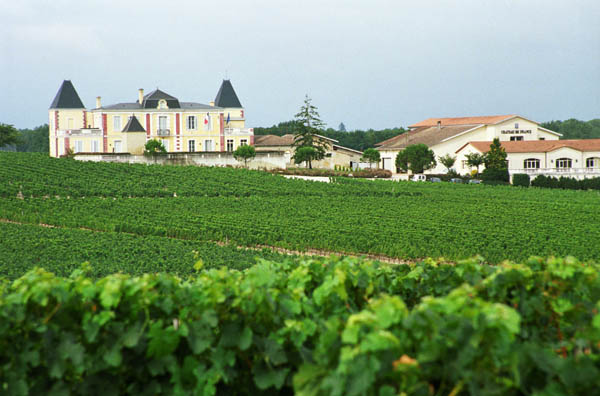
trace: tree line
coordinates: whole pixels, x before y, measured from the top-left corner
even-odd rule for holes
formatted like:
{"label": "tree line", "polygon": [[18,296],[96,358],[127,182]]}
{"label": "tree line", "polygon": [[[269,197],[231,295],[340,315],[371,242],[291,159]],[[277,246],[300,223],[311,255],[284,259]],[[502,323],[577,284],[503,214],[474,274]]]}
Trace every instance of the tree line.
{"label": "tree line", "polygon": [[[396,127],[379,130],[370,129],[366,130],[362,130],[346,131],[344,123],[341,123],[337,129],[331,128],[322,129],[318,132],[323,136],[338,140],[340,145],[346,147],[364,152],[368,148],[375,147],[375,144],[406,132],[406,129],[402,127]],[[600,119],[594,119],[587,121],[583,121],[575,119],[570,119],[563,121],[552,121],[541,123],[540,126],[557,132],[563,135],[561,139],[581,139],[600,138]],[[300,127],[297,120],[284,121],[269,127],[254,127],[254,135],[273,135],[282,136],[286,134],[295,134]]]}
{"label": "tree line", "polygon": [[572,118],[564,121],[551,121],[542,123],[541,126],[562,134],[561,139],[581,139],[600,138],[600,118],[594,119],[587,121],[583,121]]}
{"label": "tree line", "polygon": [[49,131],[48,124],[41,125],[32,129],[15,129],[12,125],[0,123],[0,148],[7,148],[11,150],[13,149],[19,152],[40,152],[49,153]]}
{"label": "tree line", "polygon": [[[375,144],[390,138],[406,132],[404,128],[398,127],[375,130],[375,129],[347,131],[343,123],[336,129],[330,128],[320,130],[319,135],[338,140],[340,145],[346,147],[364,152],[368,148],[375,147]],[[0,147],[8,146],[13,147],[20,152],[49,152],[48,124],[44,124],[31,129],[15,129],[17,140],[5,143],[3,137],[11,134],[7,124],[0,124]],[[543,127],[563,134],[562,139],[579,139],[600,138],[600,118],[584,121],[574,119],[549,121],[539,124]],[[299,123],[296,119],[279,123],[270,127],[254,127],[254,135],[266,135],[270,134],[280,136],[287,134],[296,134],[299,128]]]}

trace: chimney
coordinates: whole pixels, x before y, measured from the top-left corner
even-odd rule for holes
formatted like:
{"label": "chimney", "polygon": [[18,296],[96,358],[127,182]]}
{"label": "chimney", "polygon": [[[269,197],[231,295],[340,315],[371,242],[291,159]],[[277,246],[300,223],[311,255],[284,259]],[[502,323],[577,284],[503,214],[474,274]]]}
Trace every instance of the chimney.
{"label": "chimney", "polygon": [[101,98],[102,97],[98,96],[96,98],[96,108],[101,108]]}
{"label": "chimney", "polygon": [[214,101],[210,101],[209,104],[212,108],[213,107],[215,106],[215,102]]}
{"label": "chimney", "polygon": [[138,101],[140,105],[143,103],[144,92],[143,88],[140,88],[138,91]]}
{"label": "chimney", "polygon": [[441,130],[441,121],[439,120],[438,119],[437,124],[438,130]]}

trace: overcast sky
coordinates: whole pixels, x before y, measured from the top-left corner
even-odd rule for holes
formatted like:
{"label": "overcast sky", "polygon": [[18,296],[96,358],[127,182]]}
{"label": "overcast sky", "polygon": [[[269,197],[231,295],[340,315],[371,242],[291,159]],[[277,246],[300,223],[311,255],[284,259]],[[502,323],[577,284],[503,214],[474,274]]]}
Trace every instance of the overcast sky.
{"label": "overcast sky", "polygon": [[600,1],[554,0],[456,0],[452,1],[320,0],[171,1],[159,0],[52,0],[0,0],[0,122],[13,124],[18,128],[32,127],[48,122],[47,110],[63,80],[70,78],[87,108],[95,107],[95,96],[101,96],[103,105],[136,100],[138,87],[149,91],[157,87],[182,100],[207,103],[214,98],[223,78],[229,77],[246,111],[248,126],[269,126],[292,118],[308,93],[328,126],[335,128],[343,121],[348,129],[377,129],[408,125],[430,117],[519,114],[537,121],[574,118],[586,120],[600,117]]}

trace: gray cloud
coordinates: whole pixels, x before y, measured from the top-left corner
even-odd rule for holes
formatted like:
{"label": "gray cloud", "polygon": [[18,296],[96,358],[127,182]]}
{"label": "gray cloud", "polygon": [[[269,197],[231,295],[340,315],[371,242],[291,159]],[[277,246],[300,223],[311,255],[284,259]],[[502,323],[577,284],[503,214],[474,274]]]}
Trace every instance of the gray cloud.
{"label": "gray cloud", "polygon": [[516,113],[541,121],[573,117],[585,119],[600,117],[600,4],[596,1],[383,1],[234,1],[218,2],[196,1],[18,1],[0,0],[0,13],[7,22],[0,26],[0,121],[27,128],[47,122],[47,108],[63,79],[72,79],[84,103],[92,108],[95,96],[103,96],[103,104],[136,99],[137,88],[153,89],[157,86],[183,100],[207,102],[213,99],[226,71],[247,110],[248,126],[264,126],[292,118],[307,92],[330,127],[342,121],[350,128],[380,128],[407,125],[432,116],[453,116]]}

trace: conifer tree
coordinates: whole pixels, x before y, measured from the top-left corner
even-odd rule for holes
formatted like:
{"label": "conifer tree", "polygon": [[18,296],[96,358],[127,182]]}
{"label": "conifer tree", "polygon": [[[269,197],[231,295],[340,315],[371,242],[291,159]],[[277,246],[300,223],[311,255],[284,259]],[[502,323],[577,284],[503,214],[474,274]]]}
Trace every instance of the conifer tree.
{"label": "conifer tree", "polygon": [[314,149],[313,154],[304,159],[308,164],[310,169],[312,169],[312,162],[324,158],[326,152],[327,146],[326,142],[317,136],[320,131],[325,125],[321,120],[316,106],[311,103],[312,100],[306,94],[304,102],[299,111],[295,116],[295,120],[298,124],[297,130],[294,136],[294,141],[293,145],[297,150],[302,147],[309,147]]}

